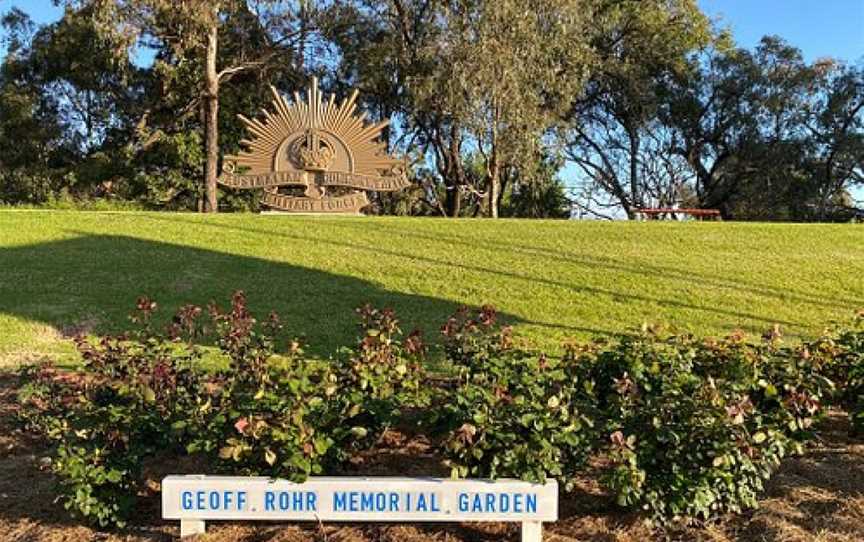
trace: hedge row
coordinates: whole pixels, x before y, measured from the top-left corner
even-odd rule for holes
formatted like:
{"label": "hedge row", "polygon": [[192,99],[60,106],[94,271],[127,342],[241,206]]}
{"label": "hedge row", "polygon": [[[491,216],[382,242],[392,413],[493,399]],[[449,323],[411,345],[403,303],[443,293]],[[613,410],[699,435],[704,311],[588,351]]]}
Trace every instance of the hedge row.
{"label": "hedge row", "polygon": [[[52,466],[67,510],[102,525],[124,525],[142,488],[144,461],[191,454],[205,460],[207,471],[301,479],[342,466],[355,452],[369,447],[386,428],[419,411],[420,429],[440,445],[441,457],[456,477],[514,477],[535,481],[556,478],[568,489],[592,456],[607,458],[602,481],[622,506],[640,508],[657,521],[704,517],[755,506],[758,492],[785,455],[801,452],[827,402],[846,407],[858,428],[864,427],[864,312],[849,327],[830,332],[814,341],[788,347],[776,329],[754,342],[739,334],[708,340],[647,328],[625,338],[567,345],[565,355],[554,358],[515,347],[509,328],[498,326],[494,309],[459,310],[442,325],[441,351],[454,372],[444,385],[432,385],[422,367],[427,348],[419,333],[403,334],[392,310],[359,309],[361,334],[355,346],[338,350],[326,363],[308,358],[297,340],[276,353],[282,326],[274,313],[262,323],[252,317],[242,293],[234,294],[230,308],[183,306],[165,333],[151,325],[156,303],[140,298],[134,318],[141,325],[135,333],[96,340],[76,339],[84,366],[77,372],[62,372],[48,364],[24,368],[20,396],[22,423],[53,440]],[[205,368],[198,342],[210,332],[229,361],[225,366]]]}

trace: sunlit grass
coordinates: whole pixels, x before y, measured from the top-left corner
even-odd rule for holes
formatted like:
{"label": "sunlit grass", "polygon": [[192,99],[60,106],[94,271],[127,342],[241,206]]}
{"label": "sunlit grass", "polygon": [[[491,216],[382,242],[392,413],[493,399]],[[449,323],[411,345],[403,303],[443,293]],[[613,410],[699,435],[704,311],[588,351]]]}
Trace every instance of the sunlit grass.
{"label": "sunlit grass", "polygon": [[276,309],[294,334],[306,336],[312,351],[322,356],[355,338],[353,309],[366,302],[395,307],[407,331],[416,326],[434,339],[441,322],[460,304],[495,304],[521,337],[549,350],[567,338],[620,333],[646,322],[662,322],[703,334],[722,334],[738,328],[757,333],[778,322],[789,335],[812,336],[832,321],[845,319],[864,304],[864,227],[849,225],[710,223],[616,223],[508,220],[458,220],[380,217],[296,217],[280,215],[203,215],[134,212],[0,211],[0,360],[7,364],[44,355],[72,360],[68,336],[76,331],[119,331],[130,327],[127,316],[139,294],[158,300],[164,317],[184,303],[226,302],[234,289],[246,290],[251,307],[262,315]]}

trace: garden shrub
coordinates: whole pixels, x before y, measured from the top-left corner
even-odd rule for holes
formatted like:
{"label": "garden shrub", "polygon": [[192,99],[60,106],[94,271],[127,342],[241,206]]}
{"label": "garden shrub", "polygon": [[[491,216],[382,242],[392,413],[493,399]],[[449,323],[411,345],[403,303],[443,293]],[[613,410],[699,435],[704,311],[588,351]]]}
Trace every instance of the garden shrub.
{"label": "garden shrub", "polygon": [[[200,353],[187,344],[156,340],[145,332],[129,336],[106,337],[94,342],[78,337],[76,343],[83,360],[83,369],[78,372],[63,372],[48,364],[35,368],[25,368],[23,374],[26,384],[21,391],[22,415],[29,427],[51,438],[55,444],[51,466],[59,481],[60,493],[66,508],[102,526],[110,524],[123,525],[141,488],[141,475],[144,460],[175,445],[171,427],[190,407],[206,378],[197,368]],[[138,315],[147,327],[154,304],[145,298],[139,301]]]}
{"label": "garden shrub", "polygon": [[157,306],[150,299],[140,298],[134,319],[142,326],[135,333],[96,340],[76,339],[84,363],[81,371],[64,373],[50,366],[23,369],[22,375],[28,383],[21,390],[22,417],[29,427],[55,441],[51,467],[59,480],[62,499],[69,510],[102,525],[123,525],[143,484],[142,471],[145,460],[162,453],[197,454],[208,460],[211,469],[239,474],[272,476],[299,481],[347,458],[351,450],[361,447],[393,421],[402,407],[423,404],[428,394],[423,388],[419,358],[424,349],[417,333],[403,341],[394,313],[366,307],[361,311],[363,335],[355,348],[342,350],[329,362],[306,359],[298,341],[290,341],[286,353],[275,354],[281,326],[277,315],[271,314],[264,323],[257,322],[248,309],[244,294],[237,292],[228,311],[212,305],[207,309],[220,351],[229,359],[226,367],[203,369],[201,349],[194,343],[204,335],[203,309],[192,305],[181,308],[164,334],[154,330],[151,317]]}
{"label": "garden shrub", "polygon": [[353,349],[341,349],[338,354],[343,360],[334,366],[343,387],[339,397],[345,401],[347,409],[356,409],[362,404],[365,417],[369,419],[372,425],[379,428],[388,427],[400,419],[402,406],[423,407],[428,406],[430,399],[429,389],[425,385],[425,372],[422,361],[427,351],[420,330],[415,330],[404,338],[393,310],[388,308],[379,310],[367,304],[356,311],[360,319],[361,338]]}
{"label": "garden shrub", "polygon": [[812,374],[772,337],[760,344],[750,344],[737,334],[722,340],[700,341],[688,335],[667,335],[649,328],[638,335],[614,341],[570,346],[564,360],[575,372],[594,407],[590,415],[596,419],[598,430],[608,437],[603,447],[613,464],[602,480],[615,494],[620,505],[642,508],[660,522],[683,518],[706,518],[724,512],[754,507],[763,484],[786,454],[799,450],[818,411],[822,381],[809,379]]}
{"label": "garden shrub", "polygon": [[211,422],[217,429],[197,433],[212,435],[205,443],[198,437],[190,451],[211,450],[218,444],[223,466],[232,472],[253,475],[266,475],[301,481],[309,475],[322,473],[326,465],[341,462],[353,451],[372,441],[397,418],[402,407],[423,405],[428,394],[422,387],[422,343],[415,332],[403,344],[398,323],[392,310],[377,310],[368,305],[360,310],[362,337],[353,349],[342,348],[328,363],[304,359],[301,344],[292,340],[287,353],[274,361],[272,338],[279,326],[275,314],[269,320],[270,333],[257,333],[242,295],[235,294],[231,310],[225,313],[211,307],[218,325],[221,349],[232,359],[230,365],[220,376],[225,382],[218,399],[208,407],[219,413]]}
{"label": "garden shrub", "polygon": [[575,381],[562,367],[560,361],[514,348],[509,327],[498,328],[494,309],[487,306],[474,313],[463,308],[453,315],[442,328],[445,352],[457,375],[452,389],[448,389],[441,409],[448,433],[442,445],[443,453],[454,477],[512,477],[541,482],[548,477],[557,478],[567,485],[584,464],[590,450],[591,420],[583,414],[574,395]]}
{"label": "garden shrub", "polygon": [[850,324],[836,327],[815,340],[802,345],[801,351],[821,367],[822,372],[836,383],[836,392],[832,398],[837,405],[847,410],[854,430],[860,433],[864,431],[864,310],[858,312]]}
{"label": "garden shrub", "polygon": [[805,442],[814,438],[812,427],[823,413],[822,404],[834,393],[834,383],[826,374],[825,365],[821,360],[809,355],[805,349],[788,347],[783,342],[780,328],[776,326],[765,334],[760,342],[749,342],[742,333],[734,333],[722,340],[708,339],[698,343],[694,370],[702,376],[721,383],[724,388],[743,395],[751,402],[763,425],[769,426],[787,439],[788,452],[803,453]]}
{"label": "garden shrub", "polygon": [[[141,297],[133,317],[139,328],[131,333],[93,339],[75,338],[83,363],[79,371],[63,371],[49,364],[22,368],[21,417],[30,429],[52,440],[51,463],[66,509],[101,525],[124,525],[144,485],[143,466],[151,458],[194,453],[210,470],[299,480],[337,467],[374,442],[388,427],[406,420],[406,410],[427,412],[428,431],[440,430],[440,452],[454,477],[512,477],[541,482],[554,477],[569,489],[589,457],[608,458],[602,479],[621,505],[642,509],[657,522],[702,518],[755,506],[760,489],[786,454],[802,452],[826,401],[835,401],[849,409],[857,428],[864,426],[864,312],[852,324],[795,347],[786,346],[777,327],[755,342],[736,332],[723,339],[701,339],[651,328],[623,338],[567,345],[564,357],[550,357],[515,346],[511,328],[499,326],[494,308],[459,309],[443,325],[441,350],[454,375],[433,385],[422,370],[426,349],[419,331],[404,335],[392,309],[359,308],[360,332],[357,342],[325,360],[307,358],[301,342],[286,337],[276,313],[259,322],[248,309],[245,294],[236,292],[229,308],[183,306],[162,333],[152,324],[156,303]],[[213,339],[226,363],[206,365],[201,343]]]}

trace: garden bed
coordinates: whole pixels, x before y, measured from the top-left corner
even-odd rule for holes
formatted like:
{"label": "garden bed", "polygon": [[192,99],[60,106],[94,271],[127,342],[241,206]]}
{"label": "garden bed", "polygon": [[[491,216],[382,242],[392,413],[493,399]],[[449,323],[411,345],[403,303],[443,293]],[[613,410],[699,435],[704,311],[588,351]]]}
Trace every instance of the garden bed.
{"label": "garden bed", "polygon": [[[560,495],[561,520],[546,527],[546,540],[644,541],[661,539],[727,541],[844,541],[864,539],[864,442],[850,438],[847,415],[833,410],[819,428],[819,438],[803,457],[787,459],[769,483],[756,511],[726,516],[709,525],[663,531],[648,528],[637,515],[622,512],[591,477],[580,479],[574,492]],[[175,539],[179,533],[178,522],[164,522],[159,515],[159,495],[154,491],[141,501],[133,522],[126,531],[97,531],[71,519],[56,498],[51,475],[39,468],[40,458],[48,452],[47,443],[17,430],[12,423],[17,379],[7,374],[0,377],[0,541],[100,541],[151,542]],[[518,526],[507,524],[389,524],[343,525],[212,522],[205,540],[217,542],[240,541],[397,541],[402,542],[519,540]],[[398,431],[388,431],[375,448],[363,454],[351,467],[350,474],[401,475],[446,474],[427,440]],[[153,473],[152,490],[161,473]],[[190,465],[178,465],[178,469],[188,469]]]}

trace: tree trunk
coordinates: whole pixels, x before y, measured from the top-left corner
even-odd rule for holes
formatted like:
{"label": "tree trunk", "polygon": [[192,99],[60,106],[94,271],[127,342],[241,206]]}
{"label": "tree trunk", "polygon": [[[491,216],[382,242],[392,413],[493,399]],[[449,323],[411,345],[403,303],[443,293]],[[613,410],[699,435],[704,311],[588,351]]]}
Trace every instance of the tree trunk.
{"label": "tree trunk", "polygon": [[218,160],[219,156],[218,123],[219,93],[219,80],[216,67],[217,49],[217,38],[218,26],[214,24],[208,31],[206,54],[206,68],[204,97],[205,163],[205,183],[206,199],[205,212],[218,212],[217,195]]}
{"label": "tree trunk", "polygon": [[446,189],[445,206],[445,210],[448,217],[456,218],[461,214],[462,194],[458,186],[455,185]]}
{"label": "tree trunk", "polygon": [[497,145],[498,125],[500,121],[500,110],[496,104],[493,108],[494,114],[492,127],[491,148],[487,169],[489,180],[489,218],[498,219],[498,207],[500,191],[500,168],[498,158],[498,149]]}
{"label": "tree trunk", "polygon": [[496,164],[493,168],[493,170],[490,174],[489,201],[489,218],[498,218],[498,207],[500,188],[500,171]]}
{"label": "tree trunk", "polygon": [[[638,208],[644,207],[641,197],[639,189],[638,168],[638,156],[640,144],[639,135],[635,130],[630,130],[628,134],[630,146],[630,183],[631,199],[633,207]],[[635,219],[635,214],[631,209],[628,213],[628,219]]]}

